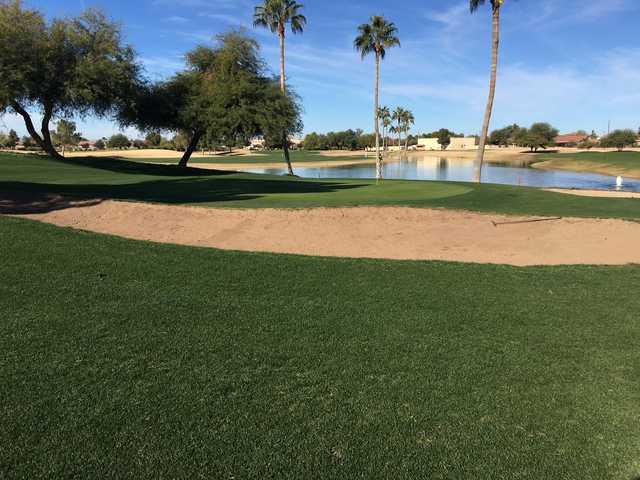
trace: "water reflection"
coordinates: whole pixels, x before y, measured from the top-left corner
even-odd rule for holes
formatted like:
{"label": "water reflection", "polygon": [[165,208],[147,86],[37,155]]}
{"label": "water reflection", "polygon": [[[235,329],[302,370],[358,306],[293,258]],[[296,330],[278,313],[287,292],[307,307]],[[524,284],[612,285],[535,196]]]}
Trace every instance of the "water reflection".
{"label": "water reflection", "polygon": [[[483,170],[483,182],[501,184],[550,188],[553,187],[560,188],[601,189],[611,190],[616,188],[616,178],[611,176],[577,172],[552,170],[543,170],[532,168],[528,162],[506,164],[487,162]],[[429,155],[400,158],[385,159],[383,170],[385,179],[456,181],[466,182],[472,181],[474,170],[474,161],[467,158],[449,158]],[[375,178],[375,165],[349,165],[318,168],[296,168],[296,175],[307,178]],[[286,174],[285,169],[269,169],[251,168],[243,171],[255,173]],[[623,189],[627,191],[640,191],[640,181],[625,179]]]}

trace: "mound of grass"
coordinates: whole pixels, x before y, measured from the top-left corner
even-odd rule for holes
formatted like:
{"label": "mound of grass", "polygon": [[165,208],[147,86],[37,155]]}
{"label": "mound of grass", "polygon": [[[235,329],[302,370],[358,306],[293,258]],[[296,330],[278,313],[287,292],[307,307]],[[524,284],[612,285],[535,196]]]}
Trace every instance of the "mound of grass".
{"label": "mound of grass", "polygon": [[635,199],[616,199],[579,197],[547,192],[539,189],[510,186],[445,182],[405,181],[385,181],[380,185],[368,180],[305,180],[296,178],[194,169],[180,169],[174,166],[150,165],[114,159],[76,159],[60,162],[41,157],[0,155],[0,191],[41,194],[52,193],[84,198],[98,198],[218,207],[249,208],[279,208],[332,207],[366,205],[385,205],[461,209],[508,214],[616,218],[636,219],[640,217],[639,201]]}
{"label": "mound of grass", "polygon": [[615,176],[620,175],[636,178],[640,178],[640,152],[626,151],[624,152],[583,152],[572,154],[542,154],[537,159],[541,162],[535,166],[543,168],[590,172]]}
{"label": "mound of grass", "polygon": [[0,449],[0,478],[255,478],[298,479],[302,478],[629,479],[640,474],[640,357],[637,349],[640,267],[591,268],[587,267],[519,268],[440,263],[330,259],[227,252],[137,242],[0,217]]}

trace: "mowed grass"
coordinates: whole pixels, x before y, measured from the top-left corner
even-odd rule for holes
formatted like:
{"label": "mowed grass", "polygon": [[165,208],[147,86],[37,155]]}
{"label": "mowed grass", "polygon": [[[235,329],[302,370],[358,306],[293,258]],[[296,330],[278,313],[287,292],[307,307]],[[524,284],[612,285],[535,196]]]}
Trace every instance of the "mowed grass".
{"label": "mowed grass", "polygon": [[[277,163],[286,166],[282,151],[268,151],[266,152],[257,152],[251,155],[225,154],[208,157],[195,157],[191,159],[190,163],[195,164],[265,164]],[[370,160],[375,158],[371,153],[368,157],[364,154],[355,156],[345,155],[330,156],[321,154],[321,152],[300,150],[292,150],[290,153],[291,161],[295,163],[322,162]],[[180,158],[140,158],[138,159],[131,159],[132,161],[148,163],[156,163],[177,164]]]}
{"label": "mowed grass", "polygon": [[627,175],[636,178],[640,178],[640,152],[629,151],[617,152],[612,151],[610,152],[583,152],[572,154],[541,154],[538,158],[538,160],[546,163],[542,166],[546,168],[580,171],[585,171],[616,176],[619,175]]}
{"label": "mowed grass", "polygon": [[150,165],[115,159],[74,159],[63,163],[42,157],[11,155],[0,155],[0,192],[41,193],[54,193],[84,198],[95,198],[235,208],[266,208],[338,207],[364,205],[385,205],[460,209],[508,214],[640,219],[640,200],[580,197],[547,192],[539,189],[497,185],[480,185],[465,183],[410,181],[384,181],[379,185],[369,180],[309,180],[276,176],[244,174],[196,169],[180,169],[174,166]]}
{"label": "mowed grass", "polygon": [[371,261],[238,253],[137,242],[66,229],[0,216],[0,478],[82,478],[351,479],[362,478],[631,480],[640,475],[640,322],[640,266],[519,268],[443,263]]}

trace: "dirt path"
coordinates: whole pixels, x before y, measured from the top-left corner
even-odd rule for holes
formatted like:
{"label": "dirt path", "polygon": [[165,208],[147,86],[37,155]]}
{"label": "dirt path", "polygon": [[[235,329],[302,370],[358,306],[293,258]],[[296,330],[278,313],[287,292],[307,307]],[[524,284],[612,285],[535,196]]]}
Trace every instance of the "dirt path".
{"label": "dirt path", "polygon": [[106,201],[95,204],[85,204],[42,213],[29,213],[21,216],[54,224],[141,240],[249,251],[258,251],[325,256],[438,260],[518,265],[563,264],[615,264],[640,263],[640,223],[615,220],[567,219],[494,226],[494,222],[509,222],[528,219],[457,211],[392,207],[373,207],[290,210],[262,209],[232,210]]}

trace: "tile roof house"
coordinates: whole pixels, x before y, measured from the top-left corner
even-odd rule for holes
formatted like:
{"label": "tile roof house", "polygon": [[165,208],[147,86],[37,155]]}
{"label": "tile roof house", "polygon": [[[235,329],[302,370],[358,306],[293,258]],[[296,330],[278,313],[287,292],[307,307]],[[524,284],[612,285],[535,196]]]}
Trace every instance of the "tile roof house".
{"label": "tile roof house", "polygon": [[560,147],[565,146],[574,146],[590,137],[586,134],[574,133],[571,134],[560,135],[555,138],[555,144]]}

